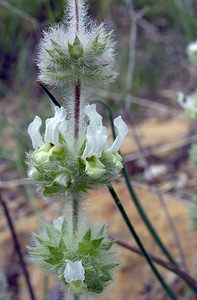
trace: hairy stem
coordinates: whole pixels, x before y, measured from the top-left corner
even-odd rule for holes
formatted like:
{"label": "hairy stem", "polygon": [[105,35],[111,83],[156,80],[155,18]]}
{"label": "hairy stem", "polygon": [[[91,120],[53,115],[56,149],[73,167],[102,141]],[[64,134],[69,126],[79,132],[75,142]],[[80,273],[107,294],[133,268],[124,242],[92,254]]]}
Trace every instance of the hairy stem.
{"label": "hairy stem", "polygon": [[73,196],[72,201],[72,215],[73,229],[73,233],[76,234],[78,228],[79,214],[79,199],[75,196]]}
{"label": "hairy stem", "polygon": [[79,11],[78,4],[78,0],[74,0],[75,4],[75,10],[76,24],[76,33],[78,33],[79,29]]}
{"label": "hairy stem", "polygon": [[77,141],[79,134],[79,128],[80,112],[80,96],[81,88],[81,84],[79,80],[77,80],[77,82],[75,84],[75,95],[74,112],[74,136]]}
{"label": "hairy stem", "polygon": [[124,208],[120,200],[112,186],[113,185],[109,185],[108,188],[114,200],[114,201],[118,208],[124,220],[132,235],[140,249],[142,253],[148,264],[160,283],[163,288],[166,292],[170,299],[174,300],[178,300],[177,296],[176,295],[170,287],[165,281],[155,266],[150,257],[146,251],[141,240],[137,234],[137,233],[131,222],[128,217]]}

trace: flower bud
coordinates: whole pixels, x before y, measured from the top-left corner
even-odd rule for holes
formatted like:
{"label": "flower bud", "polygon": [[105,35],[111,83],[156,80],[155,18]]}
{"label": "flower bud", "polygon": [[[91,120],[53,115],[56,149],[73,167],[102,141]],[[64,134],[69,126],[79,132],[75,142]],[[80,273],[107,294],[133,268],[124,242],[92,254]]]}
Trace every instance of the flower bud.
{"label": "flower bud", "polygon": [[72,46],[69,42],[68,45],[68,50],[71,57],[76,60],[79,60],[83,53],[83,49],[82,47],[79,39],[77,35],[75,39],[75,40],[73,45]]}
{"label": "flower bud", "polygon": [[99,27],[89,21],[87,14],[87,9],[84,0],[79,0],[74,3],[77,5],[77,10],[74,6],[73,2],[68,1],[66,16],[67,22],[51,27],[48,31],[44,32],[44,36],[41,42],[38,55],[38,66],[40,70],[40,74],[39,79],[45,84],[62,87],[69,82],[83,81],[112,81],[117,78],[117,73],[113,70],[115,53],[115,44],[112,39],[112,33],[108,33],[102,23]]}
{"label": "flower bud", "polygon": [[64,273],[64,278],[67,283],[70,283],[74,281],[84,281],[85,277],[85,271],[82,265],[81,261],[77,261],[73,262],[68,260],[66,266]]}
{"label": "flower bud", "polygon": [[93,156],[89,158],[85,161],[85,173],[89,176],[94,179],[101,177],[106,173],[105,165],[103,165],[99,159],[97,157]]}
{"label": "flower bud", "polygon": [[77,231],[73,233],[70,218],[66,219],[65,217],[59,217],[50,224],[46,224],[38,234],[34,234],[34,244],[29,248],[32,258],[48,271],[54,274],[62,281],[65,286],[69,286],[73,294],[80,294],[88,292],[101,293],[107,285],[111,284],[112,278],[112,271],[118,264],[114,255],[110,250],[114,242],[108,239],[105,232],[105,226],[97,226],[91,227],[83,221],[79,222]]}
{"label": "flower bud", "polygon": [[107,170],[107,173],[111,174],[113,176],[117,176],[115,175],[119,174],[123,167],[122,160],[122,158],[118,152],[110,152],[106,150],[107,151],[104,151],[102,156],[101,158],[105,165]]}

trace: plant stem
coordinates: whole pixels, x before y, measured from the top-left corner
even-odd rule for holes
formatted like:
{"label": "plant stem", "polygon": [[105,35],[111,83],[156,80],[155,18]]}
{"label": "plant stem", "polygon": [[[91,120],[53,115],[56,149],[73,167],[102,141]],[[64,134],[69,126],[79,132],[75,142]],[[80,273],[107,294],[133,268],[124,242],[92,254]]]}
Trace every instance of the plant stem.
{"label": "plant stem", "polygon": [[48,292],[49,286],[49,277],[46,275],[45,274],[44,281],[44,287],[43,296],[43,300],[46,300]]}
{"label": "plant stem", "polygon": [[78,33],[79,29],[79,11],[78,4],[78,0],[74,0],[75,2],[75,10],[76,24],[76,33]]}
{"label": "plant stem", "polygon": [[[148,254],[152,261],[153,261],[160,265],[166,269],[174,273],[185,281],[191,288],[195,293],[196,295],[197,293],[197,280],[190,275],[186,272],[178,268],[166,261],[165,261],[159,257],[156,256],[149,252],[148,253]],[[116,243],[120,246],[133,252],[142,256],[144,256],[143,255],[142,251],[138,248],[132,245],[131,245],[124,241],[118,239],[114,239]]]}
{"label": "plant stem", "polygon": [[76,295],[74,295],[74,300],[80,300],[80,296]]}
{"label": "plant stem", "polygon": [[73,196],[72,201],[72,216],[73,228],[73,232],[75,235],[78,227],[79,215],[79,201],[78,203],[79,199],[75,196]]}
{"label": "plant stem", "polygon": [[122,171],[122,173],[123,175],[130,194],[136,207],[149,231],[156,242],[162,251],[163,253],[173,265],[178,266],[178,265],[168,250],[163,243],[152,224],[144,210],[136,193],[129,178],[128,172],[125,165]]}
{"label": "plant stem", "polygon": [[[74,92],[75,92],[74,110],[74,136],[77,141],[79,134],[79,129],[80,111],[80,104],[81,88],[81,84],[79,80],[77,80],[75,84]],[[42,84],[40,80],[37,80],[36,82],[44,91],[49,97],[50,99],[54,104],[54,105],[59,107],[60,108],[61,106],[54,96],[53,95],[47,88],[44,84]]]}
{"label": "plant stem", "polygon": [[78,139],[79,133],[79,127],[80,111],[80,96],[81,84],[79,80],[77,80],[75,84],[75,95],[74,112],[74,135],[76,140]]}
{"label": "plant stem", "polygon": [[9,208],[7,206],[5,201],[3,200],[1,194],[0,197],[0,202],[2,206],[10,231],[12,235],[12,237],[16,252],[19,258],[20,265],[24,275],[27,287],[29,294],[29,298],[32,300],[36,300],[33,289],[30,279],[29,275],[22,252],[19,241],[18,240],[14,225],[11,216],[9,212]]}
{"label": "plant stem", "polygon": [[159,281],[161,285],[166,292],[170,299],[174,300],[178,300],[177,296],[175,294],[170,287],[165,281],[153,263],[151,259],[145,249],[139,237],[127,215],[121,202],[111,184],[110,186],[109,184],[108,188],[114,200],[114,201],[118,208],[124,220],[132,235],[140,249],[144,257],[155,275]]}
{"label": "plant stem", "polygon": [[[128,190],[133,201],[143,221],[153,238],[169,261],[171,263],[176,266],[178,265],[168,250],[165,246],[157,233],[155,229],[144,210],[137,195],[133,186],[127,170],[125,165],[123,162],[123,168],[122,173],[124,177]],[[105,102],[101,101],[95,101],[105,106],[108,111],[111,126],[113,138],[114,140],[116,137],[115,128],[113,122],[113,114],[111,108]]]}

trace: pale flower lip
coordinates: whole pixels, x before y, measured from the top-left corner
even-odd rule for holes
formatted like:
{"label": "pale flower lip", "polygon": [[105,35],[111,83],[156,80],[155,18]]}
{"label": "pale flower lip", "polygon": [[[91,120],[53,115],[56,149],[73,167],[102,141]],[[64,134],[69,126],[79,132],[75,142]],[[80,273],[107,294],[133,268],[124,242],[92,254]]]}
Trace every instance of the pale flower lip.
{"label": "pale flower lip", "polygon": [[64,221],[64,216],[60,216],[53,221],[53,226],[54,226],[56,230],[61,231],[62,226]]}
{"label": "pale flower lip", "polygon": [[33,148],[40,147],[44,145],[43,139],[41,133],[40,135],[40,130],[42,123],[42,121],[40,117],[39,116],[35,116],[34,120],[30,124],[28,128],[28,134],[30,135],[32,143]]}
{"label": "pale flower lip", "polygon": [[86,146],[83,154],[82,157],[84,159],[94,156],[98,158],[100,158],[104,150],[106,150],[110,152],[115,152],[119,151],[120,148],[124,140],[124,139],[128,132],[128,128],[127,126],[120,116],[114,119],[114,124],[115,126],[118,130],[119,131],[117,136],[110,148],[106,148],[107,144],[107,132],[105,127],[103,126],[102,121],[102,116],[97,113],[95,104],[90,104],[92,105],[87,105],[85,108],[85,113],[88,117],[90,122],[88,126],[87,127],[86,140],[87,138]]}
{"label": "pale flower lip", "polygon": [[128,132],[128,128],[125,122],[123,121],[121,116],[118,117],[114,119],[114,124],[117,129],[118,129],[119,133],[116,138],[112,145],[107,151],[114,152],[112,151],[116,151],[118,152],[124,140],[124,139]]}
{"label": "pale flower lip", "polygon": [[177,98],[178,102],[184,109],[188,109],[196,111],[197,107],[197,97],[196,99],[197,94],[193,94],[186,96],[185,96],[183,92],[178,92],[177,94]]}
{"label": "pale flower lip", "polygon": [[100,158],[103,151],[105,147],[107,140],[107,135],[106,128],[103,126],[102,121],[102,116],[97,113],[95,104],[91,104],[93,105],[87,105],[85,108],[85,113],[88,117],[90,122],[88,126],[87,127],[86,140],[87,138],[86,145],[82,158],[85,159],[92,156],[97,156],[95,157]]}
{"label": "pale flower lip", "polygon": [[77,261],[73,262],[74,261],[66,260],[67,264],[64,273],[64,278],[67,283],[71,283],[73,281],[84,281],[85,279],[85,271],[82,265],[81,261]]}
{"label": "pale flower lip", "polygon": [[56,106],[55,109],[55,113],[54,117],[47,119],[45,123],[46,124],[46,128],[44,138],[44,142],[47,143],[51,143],[55,145],[59,144],[58,143],[58,133],[61,132],[64,137],[65,133],[65,132],[67,128],[67,121],[66,119],[67,113],[64,107],[60,107],[60,108]]}
{"label": "pale flower lip", "polygon": [[60,131],[64,138],[67,128],[67,121],[66,119],[67,115],[66,111],[64,107],[60,107],[60,108],[56,106],[55,109],[55,113],[54,117],[47,119],[45,123],[45,127],[46,127],[45,131],[44,138],[42,136],[40,132],[41,124],[42,126],[42,121],[40,117],[36,116],[32,122],[30,124],[28,128],[28,134],[29,134],[32,141],[32,144],[33,148],[41,147],[42,146],[46,143],[52,143],[53,145],[57,145],[58,143],[58,134]]}

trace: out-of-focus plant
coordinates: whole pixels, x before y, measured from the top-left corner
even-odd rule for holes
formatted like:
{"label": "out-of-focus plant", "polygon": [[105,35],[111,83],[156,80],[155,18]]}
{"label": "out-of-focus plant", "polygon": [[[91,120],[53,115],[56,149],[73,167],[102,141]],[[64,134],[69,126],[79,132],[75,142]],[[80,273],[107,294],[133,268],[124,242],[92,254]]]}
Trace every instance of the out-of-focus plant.
{"label": "out-of-focus plant", "polygon": [[1,272],[0,274],[0,300],[10,300],[11,298],[10,293],[8,293],[7,288],[6,281],[4,276]]}
{"label": "out-of-focus plant", "polygon": [[[197,91],[196,91],[189,95],[184,95],[184,93],[183,92],[179,92],[177,93],[178,99],[177,99],[179,103],[184,109],[187,115],[194,120],[197,120]],[[186,50],[189,60],[190,64],[192,64],[192,66],[196,67],[197,63],[197,41],[192,41],[194,42],[189,43]],[[193,197],[193,202],[190,209],[189,213],[189,217],[191,221],[193,231],[197,231],[197,196],[195,193]],[[190,163],[196,167],[197,167],[197,144],[193,144],[191,147],[190,152]],[[196,268],[197,264],[195,264]]]}
{"label": "out-of-focus plant", "polygon": [[[18,83],[29,84],[28,80],[30,79],[30,74],[28,74],[28,70],[33,70],[33,61],[29,59],[30,56],[34,56],[34,49],[39,37],[39,29],[46,25],[54,22],[60,20],[63,14],[63,5],[62,0],[55,1],[41,0],[35,0],[33,5],[29,1],[21,0],[1,0],[0,3],[1,36],[0,45],[1,52],[0,61],[0,77],[2,80],[2,85],[4,81],[10,81],[14,80]],[[1,85],[0,88],[0,93],[6,90]],[[13,45],[13,40],[15,41]]]}

